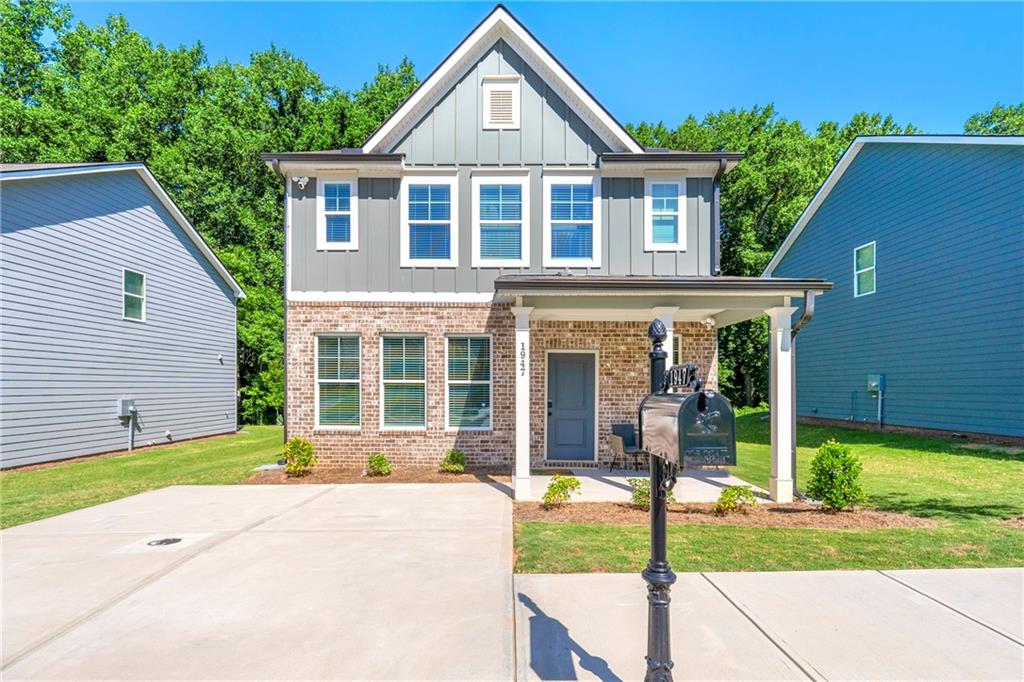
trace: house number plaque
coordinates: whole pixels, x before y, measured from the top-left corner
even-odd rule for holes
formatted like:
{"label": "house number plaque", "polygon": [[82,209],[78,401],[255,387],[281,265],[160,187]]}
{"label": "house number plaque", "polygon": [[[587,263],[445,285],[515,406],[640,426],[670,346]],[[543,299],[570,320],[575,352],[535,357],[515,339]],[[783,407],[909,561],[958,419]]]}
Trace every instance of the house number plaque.
{"label": "house number plaque", "polygon": [[520,343],[519,358],[519,366],[520,376],[526,376],[526,363],[527,353],[525,341]]}

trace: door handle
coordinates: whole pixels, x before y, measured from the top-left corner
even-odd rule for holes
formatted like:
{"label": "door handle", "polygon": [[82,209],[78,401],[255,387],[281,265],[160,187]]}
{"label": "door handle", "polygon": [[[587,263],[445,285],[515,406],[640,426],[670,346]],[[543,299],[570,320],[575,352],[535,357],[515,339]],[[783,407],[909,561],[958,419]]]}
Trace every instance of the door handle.
{"label": "door handle", "polygon": [[553,415],[552,414],[550,411],[547,413],[547,417],[548,415],[549,417]]}

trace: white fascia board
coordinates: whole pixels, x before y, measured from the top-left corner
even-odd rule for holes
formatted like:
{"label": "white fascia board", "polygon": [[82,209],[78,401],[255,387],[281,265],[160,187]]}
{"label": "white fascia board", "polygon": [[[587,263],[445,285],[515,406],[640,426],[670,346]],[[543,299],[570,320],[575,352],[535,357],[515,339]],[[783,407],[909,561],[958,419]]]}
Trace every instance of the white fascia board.
{"label": "white fascia board", "polygon": [[419,303],[423,304],[440,303],[483,303],[500,302],[493,292],[351,292],[329,291],[288,291],[288,300],[298,302],[364,303]]}
{"label": "white fascia board", "polygon": [[808,223],[823,203],[848,167],[865,144],[891,143],[912,144],[955,144],[978,145],[1007,145],[1024,146],[1024,136],[982,136],[960,135],[941,136],[923,135],[900,135],[898,136],[863,136],[855,138],[799,218],[762,273],[761,277],[771,277],[774,271]]}
{"label": "white fascia board", "polygon": [[232,290],[238,299],[247,297],[241,287],[169,196],[145,165],[137,162],[113,165],[44,169],[20,172],[12,171],[2,174],[2,180],[15,180],[48,177],[54,177],[92,173],[135,171],[154,194],[179,226]]}
{"label": "white fascia board", "polygon": [[622,126],[609,115],[601,106],[515,18],[500,5],[470,34],[371,137],[362,148],[366,154],[389,149],[428,111],[436,104],[448,89],[448,85],[462,77],[485,50],[490,48],[499,38],[509,39],[521,48],[521,55],[533,69],[542,75],[567,101],[578,101],[584,110],[575,112],[595,121],[598,134],[611,148],[637,153],[644,151]]}

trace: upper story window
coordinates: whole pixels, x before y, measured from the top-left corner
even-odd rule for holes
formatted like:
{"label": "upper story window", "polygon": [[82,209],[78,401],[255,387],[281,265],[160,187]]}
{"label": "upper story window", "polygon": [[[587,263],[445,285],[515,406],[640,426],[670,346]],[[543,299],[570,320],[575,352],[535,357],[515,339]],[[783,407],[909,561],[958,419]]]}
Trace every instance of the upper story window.
{"label": "upper story window", "polygon": [[529,262],[529,223],[528,218],[529,178],[526,174],[517,176],[474,176],[472,181],[473,193],[473,258],[472,263],[474,267],[526,267]]}
{"label": "upper story window", "polygon": [[876,245],[874,241],[854,249],[854,296],[857,297],[875,293],[876,287],[876,273],[875,269],[876,257]]}
{"label": "upper story window", "polygon": [[146,309],[146,291],[145,274],[123,268],[123,319],[137,321],[145,321]]}
{"label": "upper story window", "polygon": [[545,196],[544,267],[600,267],[601,240],[600,221],[600,178],[596,176],[564,176],[553,174],[544,177]]}
{"label": "upper story window", "polygon": [[457,176],[438,177],[406,176],[402,178],[403,209],[401,239],[401,266],[406,267],[455,267],[458,261]]}
{"label": "upper story window", "polygon": [[317,178],[317,250],[356,250],[358,246],[358,232],[357,213],[358,203],[357,180],[354,176],[345,179],[326,176]]}
{"label": "upper story window", "polygon": [[686,205],[686,178],[647,178],[645,182],[645,201],[644,245],[645,251],[684,251],[686,247],[685,209]]}
{"label": "upper story window", "polygon": [[520,93],[521,89],[519,76],[485,76],[482,82],[482,127],[486,130],[516,130],[520,128]]}
{"label": "upper story window", "polygon": [[354,336],[317,336],[316,399],[316,426],[321,427],[358,427],[360,423],[360,339]]}

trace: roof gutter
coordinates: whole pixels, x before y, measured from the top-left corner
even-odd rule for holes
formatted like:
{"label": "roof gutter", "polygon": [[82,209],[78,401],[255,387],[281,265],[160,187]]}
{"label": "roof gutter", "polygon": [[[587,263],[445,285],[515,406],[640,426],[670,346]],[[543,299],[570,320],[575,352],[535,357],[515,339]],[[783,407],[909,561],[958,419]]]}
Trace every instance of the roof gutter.
{"label": "roof gutter", "polygon": [[719,161],[719,167],[713,179],[712,233],[711,237],[712,251],[712,275],[717,276],[721,275],[720,196],[720,188],[721,180],[727,169],[728,161],[726,157],[722,157]]}
{"label": "roof gutter", "polygon": [[791,330],[791,339],[795,339],[800,330],[808,324],[814,316],[815,310],[815,300],[816,292],[813,290],[806,290],[804,298],[804,309],[801,316]]}

